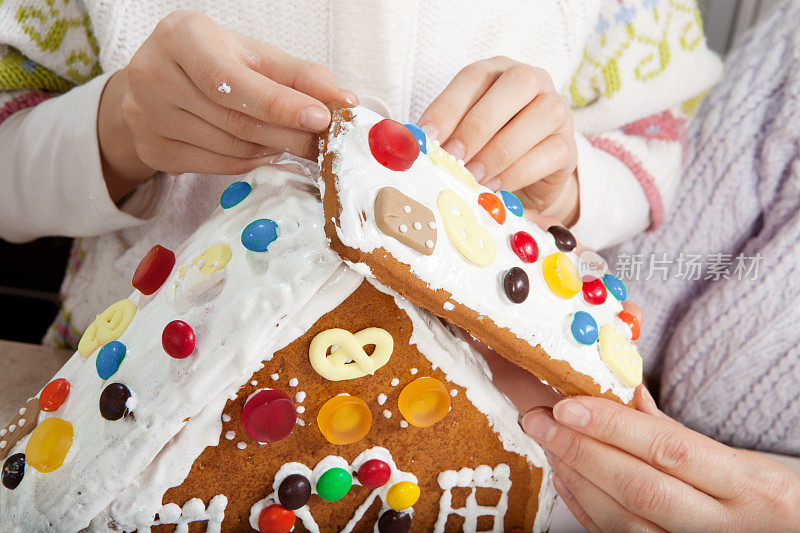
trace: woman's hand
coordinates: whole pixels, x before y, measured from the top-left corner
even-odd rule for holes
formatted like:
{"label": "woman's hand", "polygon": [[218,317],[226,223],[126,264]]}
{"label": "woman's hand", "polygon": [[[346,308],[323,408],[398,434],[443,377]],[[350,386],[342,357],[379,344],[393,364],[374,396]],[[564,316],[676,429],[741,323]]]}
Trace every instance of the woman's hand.
{"label": "woman's hand", "polygon": [[524,430],[543,446],[553,468],[553,481],[556,489],[577,519],[590,531],[800,531],[800,478],[788,468],[761,454],[729,447],[684,427],[659,411],[646,389],[640,387],[635,396],[637,411],[602,398],[576,397],[563,400],[552,409],[539,408],[527,413],[522,420]]}
{"label": "woman's hand", "polygon": [[111,77],[101,99],[98,120],[98,132],[105,176],[112,198],[117,200],[156,171],[175,173],[241,174],[263,164],[268,156],[285,151],[309,158],[317,152],[317,133],[329,125],[330,113],[324,104],[333,101],[356,103],[355,95],[338,87],[331,72],[324,66],[295,58],[274,47],[223,29],[206,15],[190,11],[176,11],[163,19],[134,55],[128,66]]}
{"label": "woman's hand", "polygon": [[479,182],[494,190],[503,189],[517,193],[525,207],[557,219],[566,226],[576,223],[579,212],[577,174],[577,151],[570,108],[556,90],[548,73],[544,70],[500,56],[470,64],[458,73],[446,88],[425,111],[418,122],[429,135],[440,140],[444,149],[464,162]]}

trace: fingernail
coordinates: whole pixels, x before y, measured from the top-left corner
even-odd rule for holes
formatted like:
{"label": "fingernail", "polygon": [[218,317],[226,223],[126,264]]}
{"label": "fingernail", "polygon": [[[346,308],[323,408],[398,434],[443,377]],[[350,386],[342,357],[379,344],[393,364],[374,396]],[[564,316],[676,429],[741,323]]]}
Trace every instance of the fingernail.
{"label": "fingernail", "polygon": [[651,394],[647,388],[643,384],[640,389],[640,394],[642,398],[645,402],[650,404],[653,408],[657,408],[656,402]]}
{"label": "fingernail", "polygon": [[447,142],[442,148],[457,159],[463,159],[465,155],[465,148],[462,142],[456,139]]}
{"label": "fingernail", "polygon": [[480,182],[485,176],[485,169],[482,163],[478,161],[471,161],[464,166],[472,173],[476,181]]}
{"label": "fingernail", "polygon": [[310,106],[302,109],[300,116],[300,123],[303,127],[311,130],[320,131],[328,126],[330,119],[328,112],[326,110],[316,106]]}
{"label": "fingernail", "polygon": [[437,139],[438,131],[436,127],[430,124],[425,124],[419,127],[425,132],[427,138],[433,139]]}
{"label": "fingernail", "polygon": [[501,183],[500,179],[496,178],[492,178],[485,183],[483,185],[488,188],[494,192],[495,192],[499,191],[501,187]]}
{"label": "fingernail", "polygon": [[581,403],[575,400],[564,400],[555,405],[553,412],[554,418],[558,421],[569,426],[581,428],[586,426],[590,419],[590,412]]}
{"label": "fingernail", "polygon": [[522,426],[526,433],[538,441],[543,442],[547,442],[552,439],[557,428],[557,424],[546,409],[536,409],[524,415],[522,422]]}
{"label": "fingernail", "polygon": [[344,98],[345,102],[351,105],[358,105],[358,100],[357,96],[353,93],[345,90],[345,96]]}
{"label": "fingernail", "polygon": [[566,486],[563,481],[557,473],[553,472],[551,478],[552,476],[553,485],[557,492],[561,495],[563,499],[572,499],[573,495]]}

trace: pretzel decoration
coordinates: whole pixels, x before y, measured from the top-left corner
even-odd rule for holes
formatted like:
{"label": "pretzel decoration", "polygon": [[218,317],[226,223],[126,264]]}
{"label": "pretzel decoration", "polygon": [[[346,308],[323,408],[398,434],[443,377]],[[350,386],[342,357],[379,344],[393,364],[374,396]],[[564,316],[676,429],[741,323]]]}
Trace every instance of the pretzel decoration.
{"label": "pretzel decoration", "polygon": [[[388,362],[393,351],[394,342],[391,334],[382,328],[371,327],[362,330],[354,334],[344,329],[335,328],[326,330],[316,335],[312,340],[309,347],[309,358],[312,366],[317,373],[328,380],[335,381],[354,379],[373,374]],[[362,347],[371,344],[375,346],[374,352],[369,356]],[[331,346],[337,346],[330,355],[326,355]]]}
{"label": "pretzel decoration", "polygon": [[23,438],[35,428],[37,424],[40,411],[39,402],[37,398],[32,398],[27,401],[26,405],[19,409],[18,414],[10,424],[3,429],[0,429],[0,460],[4,459],[19,440]]}
{"label": "pretzel decoration", "polygon": [[438,166],[446,170],[457,179],[477,192],[477,183],[471,172],[465,167],[463,163],[436,144],[433,149],[428,154],[431,160]]}
{"label": "pretzel decoration", "polygon": [[464,201],[454,191],[447,189],[440,193],[437,199],[437,206],[440,212],[446,232],[451,241],[458,250],[466,259],[480,267],[489,266],[495,259],[497,255],[497,249],[488,232],[480,225],[472,212]]}
{"label": "pretzel decoration", "polygon": [[78,351],[82,357],[87,358],[100,346],[120,337],[128,327],[137,311],[137,307],[131,300],[123,299],[111,305],[97,317],[88,327],[81,338],[78,347]]}

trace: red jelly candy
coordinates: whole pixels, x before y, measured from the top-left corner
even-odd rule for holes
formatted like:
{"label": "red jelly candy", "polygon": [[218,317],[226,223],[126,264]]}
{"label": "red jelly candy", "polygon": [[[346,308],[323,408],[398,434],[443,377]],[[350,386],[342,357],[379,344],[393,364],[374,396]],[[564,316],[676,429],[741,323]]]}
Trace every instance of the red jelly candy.
{"label": "red jelly candy", "polygon": [[296,518],[294,512],[278,504],[273,504],[264,509],[259,516],[258,525],[260,533],[288,533],[294,526]]}
{"label": "red jelly candy", "polygon": [[242,410],[242,420],[245,430],[251,438],[259,442],[275,442],[286,438],[291,432],[295,426],[297,418],[295,407],[291,399],[284,393],[278,390],[264,389],[251,396]]}
{"label": "red jelly candy", "polygon": [[358,471],[357,476],[360,484],[366,487],[375,489],[380,487],[387,483],[391,475],[391,469],[387,463],[378,459],[371,459],[362,464]]}
{"label": "red jelly candy", "polygon": [[520,231],[510,236],[510,244],[512,249],[521,260],[526,263],[533,263],[538,259],[539,249],[533,237],[528,233],[524,231]]}
{"label": "red jelly candy", "polygon": [[192,354],[195,348],[195,335],[193,329],[185,322],[179,320],[175,320],[166,325],[162,333],[162,345],[165,352],[172,357],[178,359],[182,359],[187,357]]}
{"label": "red jelly candy", "polygon": [[483,192],[478,196],[478,202],[497,223],[503,224],[506,218],[506,212],[501,199],[493,193]]}
{"label": "red jelly candy", "polygon": [[70,390],[70,382],[64,378],[59,378],[52,381],[45,386],[41,392],[39,398],[39,406],[42,411],[51,412],[56,410],[65,402]]}
{"label": "red jelly candy", "polygon": [[389,119],[384,119],[371,127],[368,135],[368,139],[371,153],[380,164],[392,170],[401,171],[410,168],[420,153],[419,145],[411,132],[402,123]]}
{"label": "red jelly candy", "polygon": [[155,245],[145,256],[138,265],[134,273],[132,280],[133,287],[146,295],[150,295],[160,288],[167,278],[175,264],[175,256],[172,251],[159,245]]}
{"label": "red jelly candy", "polygon": [[607,290],[603,282],[598,278],[590,276],[586,276],[583,280],[583,284],[582,288],[585,301],[594,305],[601,305],[606,301],[607,295]]}
{"label": "red jelly candy", "polygon": [[632,313],[628,311],[623,310],[617,316],[626,323],[631,328],[632,336],[632,340],[637,340],[640,335],[640,323],[638,317]]}

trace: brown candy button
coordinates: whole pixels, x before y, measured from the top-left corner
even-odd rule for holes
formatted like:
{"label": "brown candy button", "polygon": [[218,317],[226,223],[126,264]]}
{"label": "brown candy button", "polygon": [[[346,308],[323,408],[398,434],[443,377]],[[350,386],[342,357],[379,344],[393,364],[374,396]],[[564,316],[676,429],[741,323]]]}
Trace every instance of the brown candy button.
{"label": "brown candy button", "polygon": [[382,232],[418,252],[425,255],[431,255],[435,248],[437,236],[437,230],[433,212],[427,207],[392,187],[385,187],[379,190],[374,203],[376,224]]}
{"label": "brown candy button", "polygon": [[37,424],[38,418],[40,411],[39,403],[37,398],[30,398],[24,406],[20,409],[18,414],[10,424],[0,431],[0,460],[4,459],[17,442],[33,430]]}

